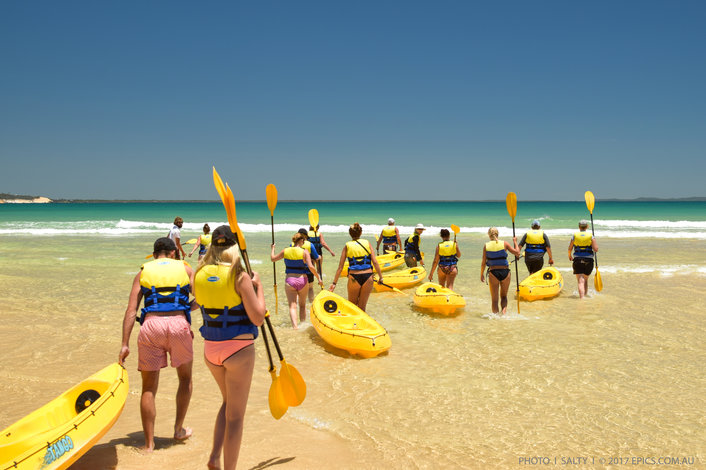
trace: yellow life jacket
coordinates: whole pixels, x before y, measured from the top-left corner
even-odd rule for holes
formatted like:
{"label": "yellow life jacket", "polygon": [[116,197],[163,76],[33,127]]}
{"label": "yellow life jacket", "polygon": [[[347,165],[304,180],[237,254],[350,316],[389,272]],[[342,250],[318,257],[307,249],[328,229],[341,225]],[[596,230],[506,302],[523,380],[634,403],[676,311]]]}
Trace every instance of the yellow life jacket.
{"label": "yellow life jacket", "polygon": [[448,240],[446,240],[439,243],[439,266],[447,266],[456,265],[459,259],[456,257],[457,249],[456,242]]}
{"label": "yellow life jacket", "polygon": [[285,273],[298,274],[305,273],[309,271],[308,267],[304,260],[304,248],[295,246],[292,246],[285,248],[284,253]]}
{"label": "yellow life jacket", "polygon": [[486,266],[509,266],[507,259],[507,252],[504,247],[504,243],[501,241],[495,241],[491,240],[485,244],[486,252]]}
{"label": "yellow life jacket", "polygon": [[142,323],[147,314],[154,312],[182,311],[190,322],[190,309],[189,302],[190,280],[183,261],[166,258],[159,258],[146,263],[141,267],[140,284],[144,299],[144,306],[141,317],[137,320]]}
{"label": "yellow life jacket", "polygon": [[382,243],[386,245],[397,244],[397,234],[395,226],[387,225],[382,231]]}
{"label": "yellow life jacket", "polygon": [[369,269],[372,267],[371,260],[371,246],[368,240],[353,240],[346,243],[347,253],[347,257],[349,264],[349,271],[357,271]]}
{"label": "yellow life jacket", "polygon": [[208,247],[211,243],[212,239],[212,234],[208,233],[210,234],[202,234],[200,238],[200,241],[201,245]]}
{"label": "yellow life jacket", "polygon": [[593,258],[594,254],[592,247],[592,234],[585,231],[578,231],[580,232],[575,232],[573,237],[574,251],[573,256],[581,258]]}
{"label": "yellow life jacket", "polygon": [[253,334],[254,338],[258,336],[258,329],[250,320],[246,312],[241,298],[235,290],[235,281],[230,275],[231,265],[207,265],[201,268],[196,274],[194,282],[194,290],[196,301],[201,307],[203,325],[199,330],[205,340],[220,341],[231,339],[242,334]]}
{"label": "yellow life jacket", "polygon": [[527,232],[525,242],[526,240],[526,253],[542,253],[546,252],[546,248],[543,234],[543,230],[531,230]]}

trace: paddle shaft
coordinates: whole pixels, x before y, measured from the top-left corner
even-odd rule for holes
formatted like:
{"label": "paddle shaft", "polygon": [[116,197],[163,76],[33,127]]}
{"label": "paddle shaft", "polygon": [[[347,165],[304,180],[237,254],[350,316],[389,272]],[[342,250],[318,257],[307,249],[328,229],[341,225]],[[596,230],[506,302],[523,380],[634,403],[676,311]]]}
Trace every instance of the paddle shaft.
{"label": "paddle shaft", "polygon": [[267,334],[265,329],[264,324],[260,326],[260,327],[262,335],[266,348],[270,366],[270,371],[276,370],[275,369],[275,368],[272,357],[268,339],[267,338]]}
{"label": "paddle shaft", "polygon": [[[274,228],[274,218],[272,213],[271,218],[271,232],[272,244],[274,245],[275,241]],[[277,285],[276,280],[276,264],[277,263],[273,262],[273,274],[275,290]]]}
{"label": "paddle shaft", "polygon": [[[591,211],[590,214],[591,221],[592,235],[594,239],[595,237],[595,233],[593,225],[593,216]],[[597,253],[594,252],[594,258],[595,262],[596,270],[598,270],[598,266]]]}
{"label": "paddle shaft", "polygon": [[[520,311],[519,286],[519,281],[518,262],[517,264],[518,259],[519,259],[517,255],[515,255],[515,259],[516,283],[516,294],[517,298],[518,314]],[[513,239],[516,237],[515,230],[515,225],[514,218],[512,219]]]}

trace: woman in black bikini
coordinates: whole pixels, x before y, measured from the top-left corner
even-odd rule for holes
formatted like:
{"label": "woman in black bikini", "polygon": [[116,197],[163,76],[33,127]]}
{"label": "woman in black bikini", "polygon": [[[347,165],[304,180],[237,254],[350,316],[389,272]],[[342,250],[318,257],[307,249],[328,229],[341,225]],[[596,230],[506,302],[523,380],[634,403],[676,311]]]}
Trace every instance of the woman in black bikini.
{"label": "woman in black bikini", "polygon": [[349,271],[347,288],[348,292],[348,300],[358,306],[361,310],[365,311],[368,299],[373,287],[373,266],[377,272],[379,277],[379,282],[382,282],[383,278],[376,256],[369,241],[360,239],[362,232],[362,228],[357,222],[349,227],[349,231],[352,241],[347,242],[342,251],[338,268],[336,272],[332,283],[329,290],[333,292],[346,260],[349,262]]}
{"label": "woman in black bikini", "polygon": [[496,314],[499,312],[498,301],[500,296],[500,305],[503,316],[506,312],[507,306],[507,294],[511,279],[511,275],[507,258],[508,251],[516,256],[520,256],[521,250],[517,244],[517,238],[513,237],[513,246],[507,242],[498,240],[498,229],[492,226],[488,231],[489,241],[484,245],[483,250],[481,268],[481,282],[485,282],[485,268],[488,267],[488,279],[492,300],[492,312]]}

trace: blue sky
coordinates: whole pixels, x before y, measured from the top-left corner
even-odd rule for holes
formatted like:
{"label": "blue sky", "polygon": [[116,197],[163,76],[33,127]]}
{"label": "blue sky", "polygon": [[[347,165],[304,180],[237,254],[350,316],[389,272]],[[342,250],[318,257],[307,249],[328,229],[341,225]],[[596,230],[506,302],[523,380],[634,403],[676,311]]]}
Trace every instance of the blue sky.
{"label": "blue sky", "polygon": [[518,193],[518,199],[580,200],[588,188],[599,198],[706,196],[703,180],[706,168],[706,1],[458,1],[299,1],[203,2],[153,1],[8,1],[0,3],[0,191],[62,198],[135,199],[217,199],[211,178],[212,164],[233,188],[237,199],[265,199],[265,185],[275,183],[281,200],[396,199],[454,200],[503,199],[509,190]]}

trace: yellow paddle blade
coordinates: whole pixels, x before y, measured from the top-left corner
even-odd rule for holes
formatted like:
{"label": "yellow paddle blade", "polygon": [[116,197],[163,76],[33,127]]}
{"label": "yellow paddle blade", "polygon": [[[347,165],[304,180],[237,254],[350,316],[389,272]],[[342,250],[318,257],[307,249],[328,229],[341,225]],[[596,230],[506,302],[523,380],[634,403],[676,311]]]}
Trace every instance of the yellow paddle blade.
{"label": "yellow paddle blade", "polygon": [[592,214],[594,208],[595,202],[595,198],[592,192],[590,191],[586,191],[585,194],[585,199],[587,207],[590,213]]}
{"label": "yellow paddle blade", "polygon": [[288,408],[282,389],[280,378],[277,377],[275,368],[273,367],[270,371],[272,382],[269,392],[268,397],[269,408],[272,415],[275,419],[280,419],[286,412]]}
{"label": "yellow paddle blade", "polygon": [[460,232],[460,227],[454,224],[451,224],[451,228],[454,233],[457,234]]}
{"label": "yellow paddle blade", "polygon": [[151,255],[148,255],[144,258],[147,259],[152,258],[153,256],[153,254],[149,254]]}
{"label": "yellow paddle blade", "polygon": [[603,287],[602,279],[599,271],[597,269],[594,278],[594,286],[597,292],[598,292],[602,291]]}
{"label": "yellow paddle blade", "polygon": [[213,175],[214,185],[221,199],[225,204],[225,188],[221,178],[220,177],[216,170],[214,165],[213,170]]}
{"label": "yellow paddle blade", "polygon": [[306,396],[306,385],[301,375],[297,369],[287,363],[285,359],[281,359],[280,377],[282,386],[281,386],[286,403],[290,406],[298,406],[303,402]]}
{"label": "yellow paddle blade", "polygon": [[186,244],[196,244],[198,240],[197,238],[193,238],[183,243]]}
{"label": "yellow paddle blade", "polygon": [[278,198],[277,187],[273,184],[267,184],[266,190],[267,204],[271,215],[273,215],[277,204]]}
{"label": "yellow paddle blade", "polygon": [[508,192],[506,199],[506,204],[508,212],[513,222],[515,218],[517,210],[517,198],[515,192]]}
{"label": "yellow paddle blade", "polygon": [[247,250],[246,242],[242,232],[237,222],[236,211],[235,205],[234,196],[230,188],[226,182],[226,192],[228,204],[228,208],[230,211],[229,216],[229,222],[232,232],[237,235],[239,245],[241,250]]}
{"label": "yellow paddle blade", "polygon": [[311,209],[308,213],[308,219],[311,226],[312,226],[315,230],[318,224],[319,226],[319,215],[317,210],[315,209]]}

